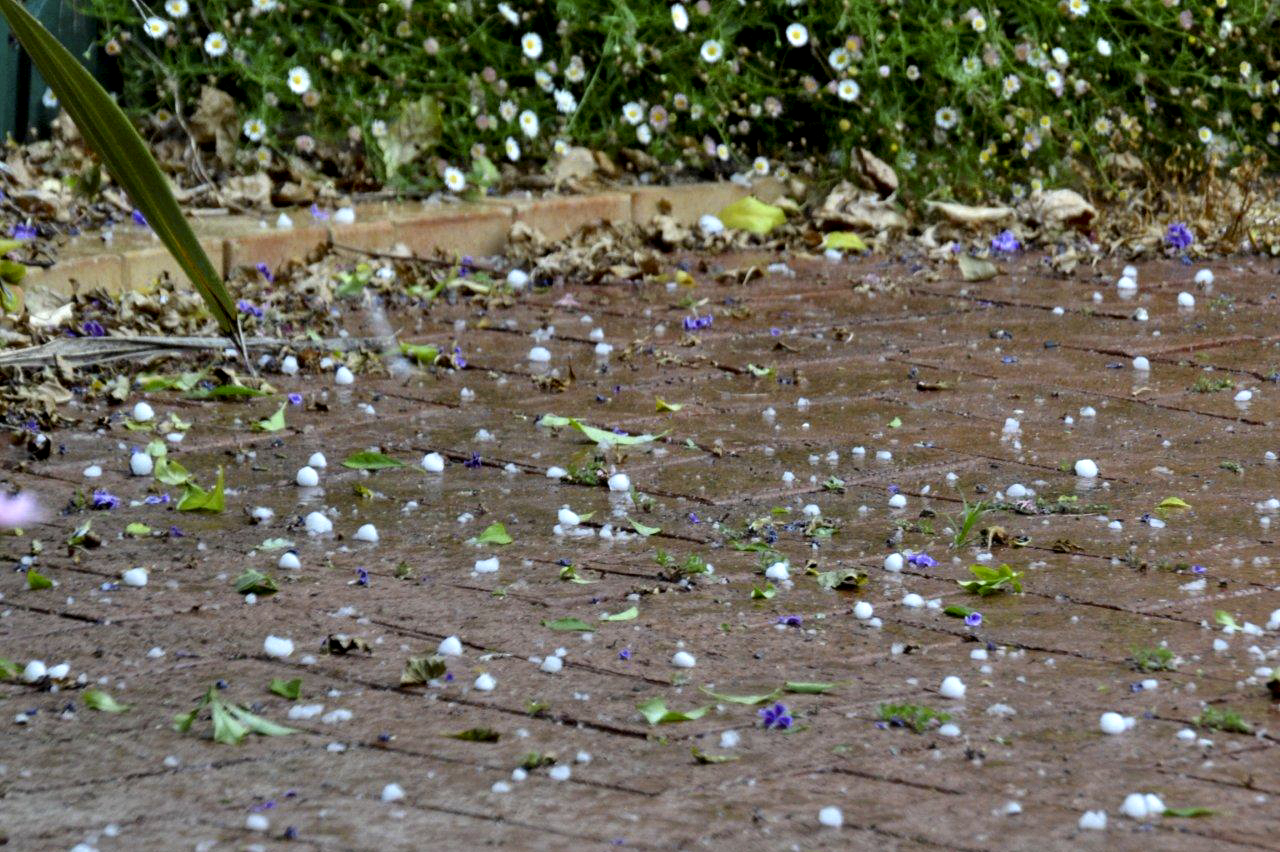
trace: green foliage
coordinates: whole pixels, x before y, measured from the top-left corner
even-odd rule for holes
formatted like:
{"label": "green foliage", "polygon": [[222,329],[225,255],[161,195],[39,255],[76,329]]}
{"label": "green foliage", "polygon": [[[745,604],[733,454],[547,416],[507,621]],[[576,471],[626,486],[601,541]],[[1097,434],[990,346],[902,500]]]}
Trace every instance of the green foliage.
{"label": "green foliage", "polygon": [[1136,668],[1141,671],[1171,671],[1175,669],[1175,655],[1170,649],[1163,647],[1155,647],[1143,648],[1139,647],[1133,649],[1131,658]]}
{"label": "green foliage", "polygon": [[973,564],[968,568],[975,579],[966,581],[956,581],[960,586],[969,592],[984,597],[992,595],[1007,590],[1019,593],[1022,591],[1021,579],[1022,573],[1013,571],[1007,564],[1002,564],[997,568],[992,568],[979,564]]}
{"label": "green foliage", "polygon": [[971,505],[964,499],[962,511],[958,517],[946,517],[953,531],[952,546],[956,548],[963,547],[970,543],[981,519],[988,509],[987,505],[980,500]]}
{"label": "green foliage", "polygon": [[16,0],[0,0],[0,11],[8,20],[10,28],[75,124],[89,147],[99,156],[194,285],[224,333],[240,342],[240,330],[235,305],[221,278],[182,213],[166,179],[136,129],[115,102],[79,62]]}
{"label": "green foliage", "polygon": [[213,738],[215,742],[226,744],[239,744],[251,733],[266,736],[280,736],[295,733],[293,729],[275,723],[254,714],[240,706],[223,700],[220,696],[217,686],[211,686],[192,711],[175,716],[173,728],[180,733],[188,733],[204,709],[209,710],[213,726]]}
{"label": "green foliage", "polygon": [[924,705],[905,703],[896,704],[880,704],[878,710],[878,717],[880,721],[885,723],[892,727],[907,727],[920,734],[927,729],[934,720],[941,724],[950,720],[950,715],[944,712],[940,712]]}
{"label": "green foliage", "polygon": [[1206,706],[1199,715],[1192,721],[1199,726],[1233,733],[1246,734],[1252,734],[1253,730],[1252,726],[1247,722],[1235,711]]}

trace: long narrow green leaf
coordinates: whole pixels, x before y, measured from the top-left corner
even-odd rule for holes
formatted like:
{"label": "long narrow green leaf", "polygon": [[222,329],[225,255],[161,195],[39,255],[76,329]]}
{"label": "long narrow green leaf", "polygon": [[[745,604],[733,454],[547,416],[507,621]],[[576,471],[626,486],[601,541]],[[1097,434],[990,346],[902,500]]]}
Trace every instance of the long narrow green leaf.
{"label": "long narrow green leaf", "polygon": [[90,148],[100,157],[200,293],[223,332],[240,342],[240,333],[234,302],[217,271],[195,236],[170,189],[166,179],[138,132],[104,89],[73,56],[16,0],[0,0],[0,10],[9,23],[11,30],[76,125]]}

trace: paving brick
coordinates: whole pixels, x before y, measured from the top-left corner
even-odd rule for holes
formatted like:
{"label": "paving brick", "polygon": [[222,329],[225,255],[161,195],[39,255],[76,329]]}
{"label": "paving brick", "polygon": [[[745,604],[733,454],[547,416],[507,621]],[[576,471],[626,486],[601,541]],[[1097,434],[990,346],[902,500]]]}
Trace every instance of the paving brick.
{"label": "paving brick", "polygon": [[682,224],[691,225],[696,223],[703,214],[716,214],[727,205],[749,194],[750,190],[746,187],[729,183],[699,183],[695,184],[639,188],[632,191],[632,219],[638,224],[648,224],[656,216],[662,214],[669,215]]}
{"label": "paving brick", "polygon": [[435,205],[401,209],[392,214],[395,243],[404,245],[417,255],[429,255],[440,252],[450,255],[487,255],[501,252],[505,246],[513,219],[513,212],[496,205]]}
{"label": "paving brick", "polygon": [[62,258],[48,269],[30,268],[22,286],[29,291],[45,290],[69,297],[77,288],[81,291],[98,288],[102,288],[111,293],[120,293],[124,288],[124,264],[121,255],[114,253]]}
{"label": "paving brick", "polygon": [[632,199],[628,192],[611,192],[587,196],[565,196],[531,200],[504,200],[496,203],[513,211],[515,220],[529,225],[551,240],[560,239],[571,234],[585,226],[605,222],[617,225],[632,222]]}
{"label": "paving brick", "polygon": [[319,246],[327,244],[329,240],[328,230],[321,226],[308,226],[302,227],[296,226],[290,229],[264,228],[247,231],[239,235],[227,238],[224,262],[228,272],[239,266],[265,263],[273,270],[291,260],[303,259]]}
{"label": "paving brick", "polygon": [[[122,253],[124,268],[123,272],[125,285],[134,290],[149,291],[162,274],[167,274],[182,282],[189,281],[176,260],[162,244],[150,247],[134,249]],[[210,237],[200,238],[200,243],[218,271],[222,273],[224,248],[223,240]]]}

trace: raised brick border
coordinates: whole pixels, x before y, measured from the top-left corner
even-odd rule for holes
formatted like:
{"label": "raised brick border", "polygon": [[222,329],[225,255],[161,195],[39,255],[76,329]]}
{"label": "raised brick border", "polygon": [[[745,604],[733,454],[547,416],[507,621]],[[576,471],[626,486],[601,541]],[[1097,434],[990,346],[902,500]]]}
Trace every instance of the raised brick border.
{"label": "raised brick border", "polygon": [[[511,226],[518,221],[531,225],[550,239],[560,239],[591,223],[647,224],[656,216],[664,213],[687,225],[752,192],[769,201],[783,192],[777,181],[765,180],[751,187],[725,182],[628,188],[585,195],[566,195],[534,199],[506,198],[459,204],[424,204],[407,203],[372,205],[358,209],[356,224],[314,223],[305,210],[289,211],[296,225],[285,230],[252,217],[234,216],[195,220],[193,224],[207,252],[225,277],[236,267],[264,263],[273,270],[293,259],[302,259],[320,247],[331,243],[376,251],[402,245],[418,254],[443,253],[454,256],[499,254],[505,247]],[[154,236],[130,234],[112,246],[91,235],[74,239],[51,268],[30,270],[25,282],[26,288],[68,295],[75,289],[102,288],[108,292],[147,291],[160,273],[180,274],[171,257]]]}

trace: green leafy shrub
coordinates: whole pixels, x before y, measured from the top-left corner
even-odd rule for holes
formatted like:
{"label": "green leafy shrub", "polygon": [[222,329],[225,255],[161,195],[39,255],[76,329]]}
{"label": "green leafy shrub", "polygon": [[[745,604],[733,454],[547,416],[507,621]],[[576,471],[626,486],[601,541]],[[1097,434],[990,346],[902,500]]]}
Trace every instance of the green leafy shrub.
{"label": "green leafy shrub", "polygon": [[103,20],[106,52],[120,58],[125,103],[136,118],[176,133],[175,103],[190,117],[207,85],[223,90],[234,99],[232,166],[282,171],[291,158],[357,187],[373,178],[399,186],[473,188],[496,180],[495,163],[541,164],[573,144],[614,152],[628,147],[696,173],[781,172],[805,159],[839,167],[859,145],[895,165],[903,180],[924,192],[1011,191],[1145,170],[1180,169],[1275,154],[1279,129],[1276,8],[1269,3],[1066,0],[1009,0],[998,5],[896,0],[702,0],[687,5],[606,0],[400,0],[394,3],[365,0],[168,0],[150,11],[132,0],[86,0],[86,7]]}

